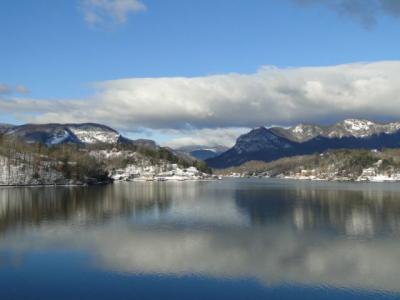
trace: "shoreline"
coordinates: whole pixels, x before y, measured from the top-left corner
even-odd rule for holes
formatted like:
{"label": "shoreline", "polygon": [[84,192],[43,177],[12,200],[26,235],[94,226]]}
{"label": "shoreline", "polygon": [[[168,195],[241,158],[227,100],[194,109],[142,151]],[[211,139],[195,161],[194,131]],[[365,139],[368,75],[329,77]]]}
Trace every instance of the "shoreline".
{"label": "shoreline", "polygon": [[254,176],[248,177],[237,177],[225,176],[221,179],[206,179],[170,180],[132,180],[128,181],[120,180],[116,180],[113,182],[107,182],[95,184],[48,184],[14,185],[0,185],[0,189],[7,188],[41,188],[60,187],[64,188],[69,187],[83,187],[100,186],[104,186],[110,184],[140,183],[171,183],[194,182],[210,182],[219,181],[227,179],[239,179],[243,180],[256,179],[261,179],[268,180],[268,179],[285,181],[304,182],[308,182],[343,183],[366,184],[372,184],[383,183],[388,184],[393,183],[400,183],[400,180],[374,181],[368,180],[336,179],[338,180],[326,179],[295,178],[263,177],[258,177]]}
{"label": "shoreline", "polygon": [[110,184],[113,184],[113,182],[98,182],[100,183],[92,184],[86,184],[88,183],[82,184],[19,184],[12,184],[8,185],[0,184],[0,188],[25,187],[33,187],[31,188],[38,187],[79,187],[98,186],[102,186]]}
{"label": "shoreline", "polygon": [[197,179],[175,180],[116,180],[109,182],[103,182],[92,184],[20,184],[22,185],[14,184],[6,185],[0,184],[0,188],[11,188],[28,187],[32,188],[49,187],[84,187],[99,186],[103,186],[111,184],[128,183],[165,183],[170,182],[168,183],[193,182],[205,182],[218,181],[222,179],[214,179],[210,178],[208,179]]}
{"label": "shoreline", "polygon": [[298,181],[302,182],[306,181],[315,182],[329,182],[350,183],[361,183],[359,184],[368,183],[400,183],[400,180],[367,180],[345,179],[337,179],[315,178],[306,178],[284,177],[266,177],[260,176],[262,177],[256,176],[243,177],[227,176],[223,176],[224,179],[228,178],[229,179],[269,179],[287,181]]}

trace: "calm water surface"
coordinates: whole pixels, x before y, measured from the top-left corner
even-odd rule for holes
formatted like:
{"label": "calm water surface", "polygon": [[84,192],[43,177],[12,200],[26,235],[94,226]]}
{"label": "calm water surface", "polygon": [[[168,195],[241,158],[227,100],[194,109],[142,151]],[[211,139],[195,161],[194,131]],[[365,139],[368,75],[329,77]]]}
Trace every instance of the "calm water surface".
{"label": "calm water surface", "polygon": [[233,180],[213,182],[119,183],[103,187],[47,188],[0,188],[0,299],[201,299],[400,299],[400,184],[354,184],[282,181],[261,179]]}

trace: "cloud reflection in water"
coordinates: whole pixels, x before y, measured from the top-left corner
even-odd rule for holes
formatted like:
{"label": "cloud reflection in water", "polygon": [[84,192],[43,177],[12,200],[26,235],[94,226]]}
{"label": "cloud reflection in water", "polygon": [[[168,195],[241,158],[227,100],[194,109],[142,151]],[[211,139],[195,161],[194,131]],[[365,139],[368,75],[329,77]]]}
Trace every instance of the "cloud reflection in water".
{"label": "cloud reflection in water", "polygon": [[256,180],[252,181],[232,181],[201,183],[154,183],[117,184],[113,186],[91,188],[5,189],[0,190],[0,250],[14,249],[16,253],[28,253],[34,249],[71,249],[83,251],[90,254],[96,268],[131,274],[193,275],[221,278],[254,278],[267,285],[277,285],[289,283],[311,286],[329,286],[355,289],[382,290],[400,292],[400,234],[400,187],[376,185],[289,183]]}

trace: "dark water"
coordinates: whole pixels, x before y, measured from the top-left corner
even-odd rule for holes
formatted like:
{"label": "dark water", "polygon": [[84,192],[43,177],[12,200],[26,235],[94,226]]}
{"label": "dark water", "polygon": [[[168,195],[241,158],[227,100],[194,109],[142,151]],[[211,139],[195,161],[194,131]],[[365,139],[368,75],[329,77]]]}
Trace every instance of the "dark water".
{"label": "dark water", "polygon": [[101,187],[75,188],[0,188],[0,299],[257,299],[400,299],[400,184],[357,184],[317,183],[255,179],[251,180],[226,180],[215,182],[143,183],[124,183]]}

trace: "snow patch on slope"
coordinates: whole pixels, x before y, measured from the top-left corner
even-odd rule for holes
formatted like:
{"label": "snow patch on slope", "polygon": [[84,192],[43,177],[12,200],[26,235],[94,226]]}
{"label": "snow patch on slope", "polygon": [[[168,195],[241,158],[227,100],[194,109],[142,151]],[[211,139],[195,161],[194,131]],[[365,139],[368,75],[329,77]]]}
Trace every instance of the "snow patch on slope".
{"label": "snow patch on slope", "polygon": [[81,142],[86,144],[103,143],[112,144],[117,143],[118,140],[120,136],[120,134],[116,132],[92,128],[93,129],[83,129],[70,127],[69,130],[75,135],[76,135]]}
{"label": "snow patch on slope", "polygon": [[292,137],[294,137],[296,141],[302,142],[313,138],[314,137],[323,133],[323,129],[321,127],[314,125],[299,124],[298,126],[292,127],[288,129]]}
{"label": "snow patch on slope", "polygon": [[69,132],[65,130],[61,130],[56,132],[55,132],[53,136],[52,136],[47,140],[47,144],[50,145],[57,145],[62,143],[67,140],[71,137]]}

